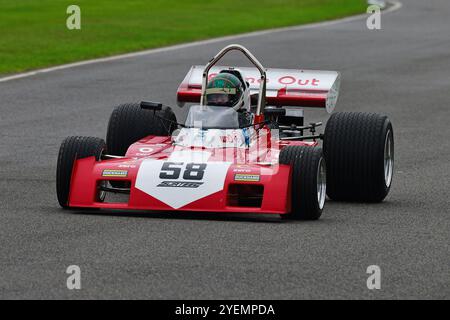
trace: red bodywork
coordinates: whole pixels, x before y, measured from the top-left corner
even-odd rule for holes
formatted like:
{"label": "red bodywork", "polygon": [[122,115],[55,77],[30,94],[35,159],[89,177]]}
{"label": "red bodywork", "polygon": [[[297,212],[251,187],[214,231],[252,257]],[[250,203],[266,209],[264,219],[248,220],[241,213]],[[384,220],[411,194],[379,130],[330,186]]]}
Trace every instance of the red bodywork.
{"label": "red bodywork", "polygon": [[[157,160],[163,162],[176,152],[191,151],[196,151],[196,148],[182,147],[172,143],[172,137],[164,137],[150,136],[142,139],[130,146],[124,158],[96,161],[94,157],[77,160],[74,165],[69,198],[69,206],[74,207],[163,211],[190,211],[263,213],[282,214],[290,212],[291,178],[291,167],[287,165],[278,165],[279,150],[287,145],[302,145],[315,146],[317,142],[282,141],[277,148],[265,148],[263,152],[251,148],[244,150],[233,151],[232,161],[228,165],[224,180],[220,190],[182,206],[175,208],[136,187],[136,182],[142,163]],[[127,181],[131,184],[129,198],[127,202],[111,203],[97,201],[99,191],[98,186],[105,180]],[[224,160],[223,155],[227,148],[197,148],[211,154],[207,163],[214,163],[218,165]],[[183,196],[185,191],[181,188],[167,188],[166,191],[174,198]],[[105,172],[111,172],[118,173],[123,176],[105,176]],[[246,197],[257,200],[246,201]],[[268,136],[261,138],[261,142]]]}

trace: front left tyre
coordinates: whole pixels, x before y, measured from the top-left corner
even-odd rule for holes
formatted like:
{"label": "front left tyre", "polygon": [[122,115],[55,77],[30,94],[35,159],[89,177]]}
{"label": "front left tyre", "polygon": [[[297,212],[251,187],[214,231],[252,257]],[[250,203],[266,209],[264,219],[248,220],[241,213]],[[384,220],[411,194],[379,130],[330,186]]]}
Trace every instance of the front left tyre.
{"label": "front left tyre", "polygon": [[392,124],[387,116],[374,113],[352,112],[337,112],[330,117],[326,125],[323,145],[325,158],[327,162],[327,171],[328,183],[327,194],[332,200],[339,201],[374,202],[382,202],[390,191],[394,169],[394,137]]}
{"label": "front left tyre", "polygon": [[60,147],[58,157],[56,177],[56,188],[58,201],[61,207],[68,208],[70,190],[72,173],[75,161],[80,159],[94,156],[97,161],[101,160],[101,155],[106,151],[106,144],[104,140],[99,138],[91,137],[71,136],[64,139]]}

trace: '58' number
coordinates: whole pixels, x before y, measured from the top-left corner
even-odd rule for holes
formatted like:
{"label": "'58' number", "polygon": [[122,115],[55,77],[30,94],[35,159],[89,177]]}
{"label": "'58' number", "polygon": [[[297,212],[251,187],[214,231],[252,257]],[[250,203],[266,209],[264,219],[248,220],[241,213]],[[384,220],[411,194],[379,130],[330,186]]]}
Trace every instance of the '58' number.
{"label": "'58' number", "polygon": [[[183,177],[184,180],[203,180],[204,172],[208,164],[202,163],[187,163],[184,170]],[[161,179],[179,179],[184,163],[180,162],[165,162],[162,167],[159,177]]]}

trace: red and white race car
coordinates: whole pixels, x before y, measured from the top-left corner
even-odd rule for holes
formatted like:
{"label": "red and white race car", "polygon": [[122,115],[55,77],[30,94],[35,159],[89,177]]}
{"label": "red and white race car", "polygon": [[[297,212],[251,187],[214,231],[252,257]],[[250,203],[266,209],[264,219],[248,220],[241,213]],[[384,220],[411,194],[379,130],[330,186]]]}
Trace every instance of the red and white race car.
{"label": "red and white race car", "polygon": [[[239,45],[230,45],[222,50],[205,66],[193,66],[179,87],[176,97],[180,106],[189,104],[189,112],[185,123],[178,123],[172,109],[159,103],[147,102],[123,104],[114,109],[109,122],[106,142],[101,138],[72,136],[62,142],[58,158],[56,184],[59,204],[64,208],[83,208],[158,211],[230,212],[276,214],[293,219],[317,219],[321,216],[327,195],[334,200],[369,202],[382,201],[388,193],[392,182],[394,155],[393,128],[387,116],[370,113],[346,112],[332,114],[327,123],[324,134],[316,133],[321,123],[304,124],[303,111],[304,107],[323,108],[331,114],[336,104],[339,90],[340,76],[338,72],[282,69],[267,69],[246,49]],[[242,81],[244,92],[242,105],[248,105],[245,111],[208,105],[206,97],[209,79],[222,72],[231,74]],[[234,50],[242,52],[255,67],[239,68],[216,66],[217,62],[227,53]]]}

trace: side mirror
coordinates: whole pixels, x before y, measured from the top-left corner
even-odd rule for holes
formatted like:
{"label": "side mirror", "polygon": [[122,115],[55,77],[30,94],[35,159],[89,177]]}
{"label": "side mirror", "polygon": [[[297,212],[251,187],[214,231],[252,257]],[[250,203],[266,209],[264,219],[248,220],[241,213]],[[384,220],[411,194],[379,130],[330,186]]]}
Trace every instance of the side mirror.
{"label": "side mirror", "polygon": [[142,101],[140,104],[141,109],[148,110],[158,111],[162,109],[162,103],[154,102],[152,102]]}

